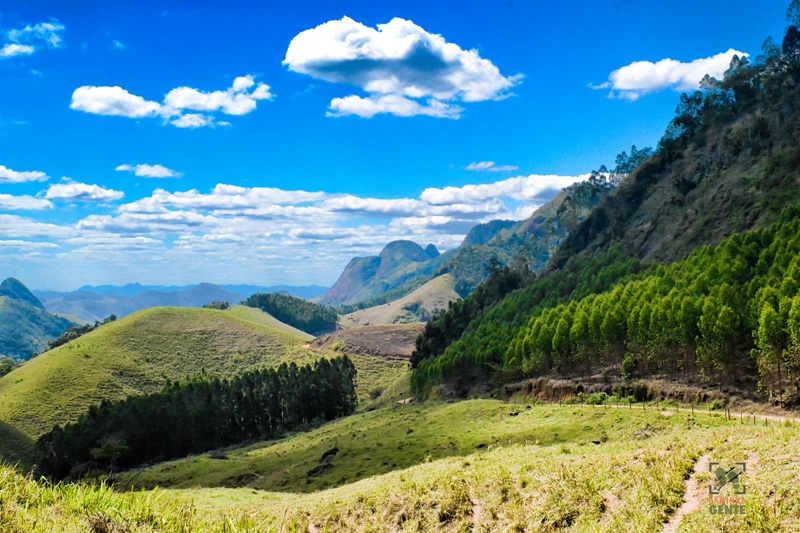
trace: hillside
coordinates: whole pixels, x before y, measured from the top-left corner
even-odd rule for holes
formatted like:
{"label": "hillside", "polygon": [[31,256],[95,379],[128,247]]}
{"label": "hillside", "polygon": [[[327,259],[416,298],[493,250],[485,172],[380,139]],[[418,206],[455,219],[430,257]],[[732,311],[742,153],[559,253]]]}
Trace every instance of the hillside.
{"label": "hillside", "polygon": [[[306,338],[241,319],[222,311],[195,309],[157,308],[140,312],[106,325],[71,342],[45,353],[0,379],[0,420],[22,434],[34,438],[58,424],[70,421],[103,399],[120,399],[133,394],[159,391],[167,380],[178,380],[197,375],[202,370],[210,374],[226,377],[264,365],[277,365],[284,361],[300,361],[311,357],[300,349]],[[8,449],[0,434],[0,453],[5,454]]]}
{"label": "hillside", "polygon": [[618,241],[629,254],[648,262],[671,261],[683,257],[696,247],[719,242],[724,237],[761,227],[774,221],[785,206],[800,201],[800,149],[796,141],[800,131],[798,112],[800,108],[800,54],[794,49],[763,64],[748,65],[746,61],[733,66],[722,81],[709,80],[700,91],[682,96],[674,118],[661,141],[655,155],[634,171],[619,187],[566,241],[554,259],[552,267],[559,268],[571,257],[583,250],[601,250]]}
{"label": "hillside", "polygon": [[409,294],[391,302],[373,307],[356,311],[341,317],[340,321],[345,327],[375,324],[403,324],[427,321],[432,316],[438,312],[447,308],[449,302],[457,300],[461,297],[454,291],[455,283],[454,277],[450,274],[444,274],[429,281]]}
{"label": "hillside", "polygon": [[40,301],[20,282],[13,278],[8,278],[0,284],[0,354],[27,361],[34,353],[39,353],[45,349],[48,341],[58,337],[69,327],[75,325],[71,320],[56,315],[46,311]]}
{"label": "hillside", "polygon": [[512,287],[484,306],[472,299],[427,328],[418,346],[425,349],[411,359],[420,364],[413,381],[416,385],[440,381],[464,395],[472,384],[492,377],[494,365],[502,366],[500,380],[515,380],[546,374],[585,374],[600,371],[619,380],[626,376],[664,373],[674,379],[711,385],[724,383],[755,394],[757,375],[760,389],[774,403],[798,402],[795,380],[790,386],[786,373],[796,376],[796,318],[790,318],[795,292],[795,239],[799,214],[792,205],[800,201],[798,182],[800,152],[793,140],[800,132],[796,103],[800,102],[800,54],[795,50],[754,66],[736,60],[722,81],[705,80],[702,91],[682,96],[676,115],[654,154],[636,168],[562,243],[545,272],[514,292]]}
{"label": "hillside", "polygon": [[327,305],[351,304],[372,299],[401,286],[413,278],[430,274],[440,262],[440,255],[435,246],[429,245],[424,249],[417,244],[410,241],[393,241],[386,245],[378,256],[353,258],[347,265],[337,281],[325,295],[320,299],[320,303]]}

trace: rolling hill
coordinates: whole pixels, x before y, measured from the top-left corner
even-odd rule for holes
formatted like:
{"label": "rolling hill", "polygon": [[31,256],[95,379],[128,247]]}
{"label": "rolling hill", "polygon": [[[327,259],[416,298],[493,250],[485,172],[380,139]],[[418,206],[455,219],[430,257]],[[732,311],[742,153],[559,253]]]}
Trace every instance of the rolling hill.
{"label": "rolling hill", "polygon": [[75,325],[71,320],[48,312],[37,298],[20,282],[13,278],[8,278],[0,284],[0,355],[5,355],[21,360],[26,360],[45,349],[48,341],[58,337],[69,327]]}
{"label": "rolling hill", "polygon": [[[45,353],[0,379],[0,420],[24,436],[34,438],[60,424],[73,420],[93,405],[104,399],[121,399],[134,394],[155,392],[161,389],[167,380],[179,380],[194,376],[202,371],[226,377],[264,365],[277,365],[284,361],[298,361],[312,357],[300,348],[309,337],[258,323],[255,319],[245,320],[224,311],[197,309],[155,308],[139,312],[99,328],[67,344]],[[5,456],[8,449],[4,437],[10,434],[0,429],[0,452]]]}

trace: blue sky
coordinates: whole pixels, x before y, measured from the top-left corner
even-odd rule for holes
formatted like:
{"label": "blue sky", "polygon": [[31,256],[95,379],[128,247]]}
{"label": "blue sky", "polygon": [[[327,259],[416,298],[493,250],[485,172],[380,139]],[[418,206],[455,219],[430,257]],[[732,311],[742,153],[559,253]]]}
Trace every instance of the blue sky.
{"label": "blue sky", "polygon": [[474,223],[499,218],[524,218],[559,190],[632,146],[655,146],[675,109],[680,91],[692,89],[706,71],[720,75],[734,52],[757,55],[766,36],[782,38],[786,2],[606,0],[543,2],[326,1],[322,2],[0,2],[0,277],[15,276],[34,288],[70,290],[87,283],[187,284],[201,281],[264,284],[331,284],[352,256],[375,254],[390,240],[404,238],[452,249]]}

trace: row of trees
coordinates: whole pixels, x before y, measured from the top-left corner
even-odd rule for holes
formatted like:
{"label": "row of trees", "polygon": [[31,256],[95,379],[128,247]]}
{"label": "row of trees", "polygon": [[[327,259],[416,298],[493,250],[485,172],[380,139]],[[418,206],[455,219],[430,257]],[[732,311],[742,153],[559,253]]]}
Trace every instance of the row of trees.
{"label": "row of trees", "polygon": [[185,383],[169,383],[161,393],[132,397],[116,402],[105,402],[92,408],[75,423],[55,428],[37,441],[38,465],[40,472],[56,479],[76,477],[91,468],[115,469],[132,467],[149,461],[170,459],[249,441],[267,439],[316,421],[326,421],[353,413],[357,403],[355,384],[356,369],[349,358],[344,356],[333,359],[321,359],[310,365],[299,367],[293,363],[272,369],[249,372],[229,381],[203,375]]}
{"label": "row of trees", "polygon": [[248,298],[242,303],[247,306],[261,309],[281,321],[305,332],[316,336],[336,329],[338,318],[336,311],[329,307],[316,304],[300,298],[278,293],[256,293]]}
{"label": "row of trees", "polygon": [[[499,370],[502,375],[504,358],[509,346],[530,316],[561,303],[605,291],[621,280],[638,272],[641,268],[639,261],[626,255],[618,244],[605,252],[596,254],[580,254],[570,259],[562,269],[542,273],[519,289],[511,291],[502,298],[486,298],[484,306],[479,298],[482,290],[480,285],[473,294],[462,302],[441,314],[428,324],[417,342],[417,349],[412,356],[415,367],[411,380],[413,389],[418,393],[424,391],[432,382],[447,381],[456,385],[467,384],[476,377],[484,378]],[[446,329],[446,324],[451,324],[451,329]]]}
{"label": "row of trees", "polygon": [[117,315],[112,314],[101,322],[96,320],[93,324],[86,324],[82,326],[74,326],[68,327],[64,333],[59,337],[48,342],[46,351],[50,350],[76,339],[106,324],[113,322],[117,320]]}
{"label": "row of trees", "polygon": [[530,376],[553,373],[568,374],[576,369],[590,373],[592,366],[620,363],[626,358],[632,361],[638,374],[670,373],[717,384],[733,383],[757,367],[762,391],[780,402],[790,396],[796,401],[800,389],[800,208],[788,208],[783,214],[780,221],[762,230],[734,236],[713,247],[706,247],[671,265],[653,267],[637,278],[617,285],[610,291],[573,300],[543,310],[532,317],[511,343],[505,355],[504,366]]}

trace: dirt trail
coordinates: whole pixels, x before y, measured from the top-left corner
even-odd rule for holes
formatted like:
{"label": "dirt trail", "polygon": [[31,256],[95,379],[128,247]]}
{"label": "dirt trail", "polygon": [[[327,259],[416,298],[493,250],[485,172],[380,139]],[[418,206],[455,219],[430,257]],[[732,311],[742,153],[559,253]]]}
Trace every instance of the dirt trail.
{"label": "dirt trail", "polygon": [[[730,420],[743,420],[744,424],[748,423],[752,425],[755,416],[755,422],[763,424],[766,420],[770,422],[784,422],[788,421],[800,423],[800,416],[792,416],[772,415],[738,412],[729,412]],[[693,410],[689,408],[671,408],[667,409],[659,408],[658,411],[664,416],[670,416],[678,412],[684,412],[698,414],[718,414],[724,416],[725,411],[709,411],[697,408]],[[604,409],[608,408],[617,409],[631,409],[631,407],[623,405],[597,405],[591,406],[597,409]],[[657,406],[650,405],[644,410],[654,410]],[[575,407],[577,404],[562,404],[567,407]],[[632,410],[642,410],[641,404],[639,407],[634,406]],[[588,404],[581,406],[586,407],[590,407]]]}
{"label": "dirt trail", "polygon": [[684,502],[676,511],[668,523],[665,524],[662,533],[673,533],[677,532],[679,526],[685,515],[700,509],[704,492],[697,486],[697,475],[705,471],[706,466],[710,459],[711,451],[698,459],[695,465],[692,473],[685,484],[684,498]]}

